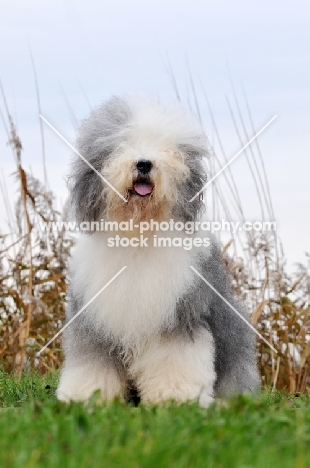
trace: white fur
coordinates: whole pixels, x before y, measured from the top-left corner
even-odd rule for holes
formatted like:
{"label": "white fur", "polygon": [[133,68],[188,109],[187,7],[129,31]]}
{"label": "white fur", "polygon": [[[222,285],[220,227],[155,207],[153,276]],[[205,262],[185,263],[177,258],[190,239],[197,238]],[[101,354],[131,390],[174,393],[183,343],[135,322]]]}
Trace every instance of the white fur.
{"label": "white fur", "polygon": [[[154,247],[152,233],[143,233],[149,240],[148,247],[108,247],[108,238],[122,233],[96,233],[79,237],[70,265],[71,293],[77,304],[87,304],[120,269],[127,267],[84,311],[87,328],[96,332],[96,336],[117,352],[117,365],[122,366],[128,384],[134,383],[144,403],[157,403],[171,398],[179,402],[198,399],[202,406],[208,406],[212,400],[215,379],[214,362],[214,346],[211,334],[203,328],[186,336],[179,321],[181,314],[177,317],[177,304],[200,280],[189,266],[198,266],[198,252],[204,251],[204,258],[208,258],[209,250],[206,246],[186,250],[182,247]],[[106,219],[119,222],[131,219],[136,223],[153,219],[157,221],[169,220],[174,212],[179,220],[195,219],[202,207],[200,201],[185,209],[181,203],[188,203],[188,189],[202,185],[205,176],[201,160],[207,153],[207,140],[199,124],[176,102],[164,106],[154,98],[139,96],[128,96],[123,104],[116,98],[105,107],[100,108],[81,126],[78,149],[93,161],[113,187],[126,198],[127,203],[108,185],[101,186],[101,180],[91,178],[79,160],[74,167],[72,205],[78,219],[97,219],[100,213]],[[100,389],[103,399],[110,400],[125,393],[124,384],[111,363],[89,352],[86,363],[81,347],[75,356],[70,346],[73,336],[67,341],[66,358],[57,394],[60,399],[86,400],[94,390]],[[137,164],[140,159],[148,159],[153,164],[147,176],[152,192],[146,197],[139,197],[135,190],[135,186],[144,173]],[[189,236],[182,232],[159,232],[159,237],[205,237],[205,232]],[[126,238],[138,233],[123,233]],[[130,118],[124,118],[130,109]],[[100,195],[103,203],[99,207]],[[89,342],[93,335],[89,332]]]}
{"label": "white fur", "polygon": [[57,391],[57,398],[65,402],[74,401],[85,401],[89,399],[96,390],[100,390],[103,401],[111,401],[116,398],[123,398],[125,389],[124,385],[116,371],[109,363],[100,361],[83,363],[79,362],[66,361],[61,373],[61,377]]}
{"label": "white fur", "polygon": [[[149,243],[149,247],[108,247],[107,242],[108,233],[97,232],[91,236],[84,236],[80,238],[76,246],[71,267],[71,273],[76,290],[85,292],[83,303],[87,303],[125,264],[128,268],[109,285],[91,305],[90,310],[83,313],[90,314],[89,319],[100,332],[122,344],[125,349],[133,349],[137,352],[149,338],[164,328],[172,328],[175,322],[175,305],[177,301],[193,284],[198,279],[189,267],[196,264],[196,248],[188,251],[180,247],[158,248]],[[182,233],[174,233],[177,237],[181,237]],[[164,233],[167,238],[170,233]]]}
{"label": "white fur", "polygon": [[[135,356],[128,368],[128,375],[135,381],[144,404],[156,404],[164,401],[171,400],[181,403],[188,401],[198,401],[201,406],[207,407],[213,402],[213,387],[215,379],[214,360],[214,345],[212,335],[206,330],[201,330],[197,336],[192,340],[188,337],[183,339],[171,340],[156,336],[149,340],[145,346],[143,352]],[[66,361],[62,372],[57,393],[58,399],[66,402],[73,401],[87,401],[96,390],[100,390],[101,398],[105,401],[111,401],[116,398],[124,399],[125,386],[115,369],[109,362],[101,361],[82,363],[83,362]]]}
{"label": "white fur", "polygon": [[177,340],[154,339],[149,343],[141,356],[137,357],[129,368],[131,374],[137,383],[143,403],[156,403],[172,399],[179,403],[196,400],[199,401],[200,405],[206,407],[213,401],[213,387],[215,379],[214,362],[214,348],[213,339],[210,333],[206,330],[201,330],[198,335],[192,340],[188,337],[181,339],[180,336]]}
{"label": "white fur", "polygon": [[[201,126],[197,121],[192,114],[187,111],[179,102],[171,100],[167,100],[164,105],[154,97],[138,94],[131,94],[124,97],[130,107],[133,117],[121,130],[117,131],[112,127],[109,128],[109,140],[113,145],[113,139],[117,141],[121,136],[129,145],[139,149],[149,151],[151,147],[154,151],[165,151],[175,147],[180,144],[194,144],[197,146],[201,145],[207,148],[207,139]],[[106,143],[106,137],[100,136],[92,142],[94,147],[102,148]],[[112,124],[105,122],[106,127]]]}

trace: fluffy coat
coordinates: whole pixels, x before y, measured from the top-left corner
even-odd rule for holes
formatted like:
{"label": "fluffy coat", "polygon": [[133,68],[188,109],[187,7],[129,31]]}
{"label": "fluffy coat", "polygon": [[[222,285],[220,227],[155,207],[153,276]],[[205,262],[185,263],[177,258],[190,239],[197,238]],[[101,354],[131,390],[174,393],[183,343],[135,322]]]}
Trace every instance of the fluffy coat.
{"label": "fluffy coat", "polygon": [[[217,242],[212,238],[210,247],[194,247],[188,250],[179,247],[159,248],[150,243],[149,247],[108,247],[109,232],[90,232],[80,236],[74,251],[70,268],[70,288],[67,312],[68,321],[126,264],[126,270],[109,285],[64,332],[65,360],[57,393],[58,398],[66,401],[88,399],[95,390],[99,389],[103,399],[126,398],[134,388],[144,403],[154,404],[170,399],[180,402],[198,400],[202,406],[208,406],[215,397],[256,390],[260,385],[257,371],[254,332],[189,267],[194,266],[215,289],[247,319],[244,308],[232,293]],[[72,166],[70,205],[72,216],[79,222],[93,222],[103,218],[120,222],[132,219],[137,223],[150,220],[165,221],[170,220],[186,222],[199,220],[204,208],[202,196],[188,202],[204,185],[207,179],[202,159],[208,155],[207,141],[199,124],[177,103],[162,104],[156,99],[137,96],[128,96],[124,98],[115,97],[94,111],[81,125],[77,142],[78,151],[126,198],[127,204],[83,161],[77,157]],[[140,161],[147,161],[151,168],[145,175],[139,168]],[[164,232],[165,237],[189,237],[183,232]],[[134,236],[137,232],[121,232],[123,236]],[[201,232],[195,232],[192,237],[205,237]],[[146,232],[152,242],[155,232]],[[148,193],[141,197],[142,189]]]}

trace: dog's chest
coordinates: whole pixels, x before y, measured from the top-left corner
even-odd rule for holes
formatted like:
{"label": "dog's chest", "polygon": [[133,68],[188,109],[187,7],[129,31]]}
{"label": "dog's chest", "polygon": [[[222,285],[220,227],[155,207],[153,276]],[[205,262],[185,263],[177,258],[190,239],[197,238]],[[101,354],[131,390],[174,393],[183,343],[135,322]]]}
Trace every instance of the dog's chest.
{"label": "dog's chest", "polygon": [[194,263],[194,253],[180,248],[157,248],[153,247],[143,248],[110,248],[105,241],[98,235],[80,239],[75,252],[72,265],[72,285],[75,290],[83,293],[84,303],[90,301],[97,292],[119,271],[126,265],[126,269],[93,301],[87,314],[92,322],[104,333],[118,339],[126,346],[142,338],[157,332],[164,327],[172,327],[175,319],[175,307],[178,300],[191,286],[193,281],[192,270],[188,267]]}

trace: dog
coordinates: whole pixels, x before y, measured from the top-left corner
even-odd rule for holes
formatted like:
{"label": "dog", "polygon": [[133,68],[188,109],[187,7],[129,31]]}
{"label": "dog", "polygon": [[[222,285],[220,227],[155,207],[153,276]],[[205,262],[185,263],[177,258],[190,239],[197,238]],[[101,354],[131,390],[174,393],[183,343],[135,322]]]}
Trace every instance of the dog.
{"label": "dog", "polygon": [[[86,401],[98,389],[104,402],[117,398],[125,400],[135,391],[143,404],[157,404],[169,400],[178,402],[197,401],[203,407],[208,407],[216,397],[226,397],[240,393],[257,391],[260,381],[256,364],[255,336],[251,328],[228,306],[227,301],[248,321],[244,307],[232,292],[217,241],[212,236],[207,247],[198,241],[203,234],[198,229],[191,234],[192,248],[183,248],[188,235],[183,231],[166,230],[165,238],[171,241],[169,246],[159,247],[153,243],[158,240],[158,232],[150,229],[144,232],[152,242],[147,246],[129,244],[137,233],[137,226],[155,223],[195,223],[203,214],[205,207],[201,194],[195,197],[208,181],[203,162],[208,155],[208,143],[203,130],[194,117],[177,102],[163,103],[156,98],[136,95],[129,95],[124,97],[113,97],[95,110],[82,123],[78,132],[77,149],[90,165],[77,156],[73,162],[70,178],[70,211],[77,223],[93,223],[104,219],[117,223],[132,223],[133,229],[117,233],[120,239],[127,239],[127,246],[111,244],[111,232],[90,230],[79,237],[73,253],[69,271],[70,284],[66,316],[68,322],[76,316],[64,332],[64,362],[57,391],[57,398],[64,401]],[[118,276],[94,299],[95,295],[126,265],[125,270]],[[198,276],[197,272],[213,286],[220,296]]]}

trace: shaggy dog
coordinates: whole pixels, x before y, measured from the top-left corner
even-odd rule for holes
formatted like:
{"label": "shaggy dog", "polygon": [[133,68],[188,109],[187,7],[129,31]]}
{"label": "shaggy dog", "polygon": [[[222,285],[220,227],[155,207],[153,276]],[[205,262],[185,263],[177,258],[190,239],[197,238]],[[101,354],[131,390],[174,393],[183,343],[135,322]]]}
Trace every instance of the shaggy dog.
{"label": "shaggy dog", "polygon": [[[191,249],[174,244],[169,247],[155,247],[154,242],[144,245],[123,247],[109,244],[110,232],[95,232],[83,233],[77,242],[70,266],[70,288],[66,320],[72,319],[124,265],[128,266],[66,329],[64,335],[65,362],[61,374],[57,395],[60,400],[86,400],[99,388],[103,400],[126,399],[134,389],[145,404],[154,404],[171,399],[180,402],[197,400],[206,408],[216,396],[224,396],[257,390],[259,383],[256,362],[254,333],[250,328],[189,266],[194,267],[223,297],[245,317],[246,313],[231,291],[218,245],[212,238],[209,247],[194,242]],[[87,160],[111,185],[107,184],[79,156],[74,160],[71,177],[71,210],[76,221],[81,223],[98,221],[102,219],[119,222],[134,221],[134,231],[116,232],[122,237],[132,238],[139,223],[154,221],[194,222],[200,219],[204,206],[201,195],[190,201],[207,181],[202,159],[207,155],[207,142],[200,125],[176,103],[164,105],[155,99],[132,96],[122,98],[114,97],[93,112],[81,125],[77,142],[77,149]],[[189,238],[184,231],[170,231],[164,232],[165,238]],[[150,229],[146,234],[149,240],[153,241],[158,232]],[[191,236],[192,240],[206,235],[196,230]]]}

